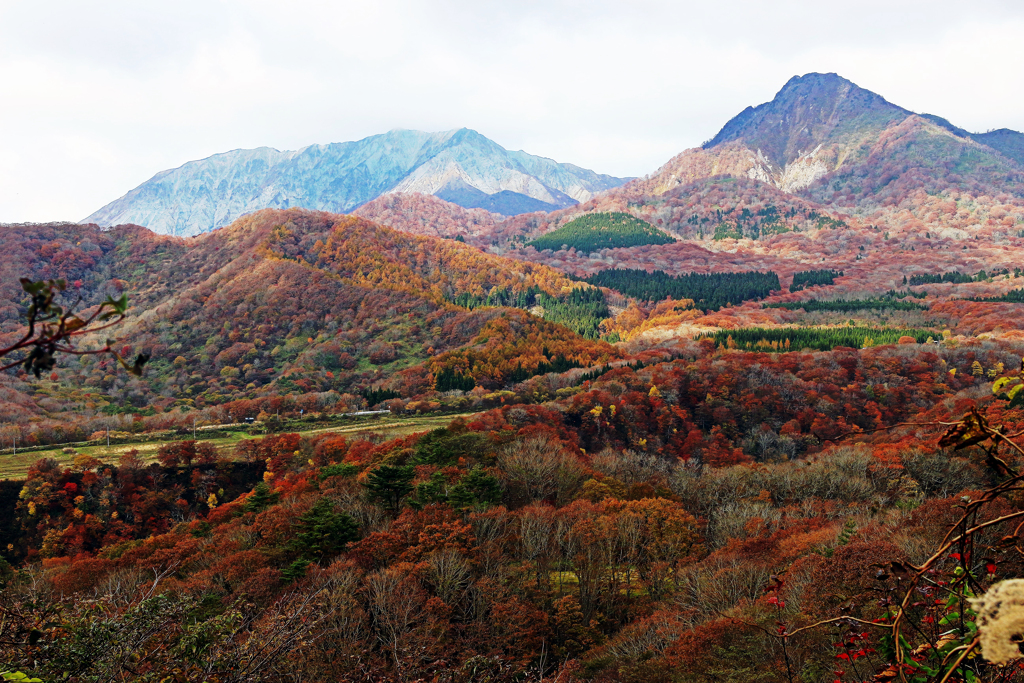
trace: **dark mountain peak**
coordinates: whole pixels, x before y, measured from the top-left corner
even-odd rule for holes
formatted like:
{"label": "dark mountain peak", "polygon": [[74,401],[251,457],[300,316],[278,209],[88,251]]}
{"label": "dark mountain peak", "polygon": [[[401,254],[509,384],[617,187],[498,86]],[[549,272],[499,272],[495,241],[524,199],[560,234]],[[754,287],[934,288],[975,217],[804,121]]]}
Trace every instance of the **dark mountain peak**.
{"label": "dark mountain peak", "polygon": [[728,123],[704,148],[708,149],[737,139],[753,149],[758,149],[774,164],[781,168],[803,154],[813,151],[818,145],[842,141],[868,129],[881,129],[912,114],[906,110],[834,73],[811,73],[791,78],[770,102],[746,109]]}

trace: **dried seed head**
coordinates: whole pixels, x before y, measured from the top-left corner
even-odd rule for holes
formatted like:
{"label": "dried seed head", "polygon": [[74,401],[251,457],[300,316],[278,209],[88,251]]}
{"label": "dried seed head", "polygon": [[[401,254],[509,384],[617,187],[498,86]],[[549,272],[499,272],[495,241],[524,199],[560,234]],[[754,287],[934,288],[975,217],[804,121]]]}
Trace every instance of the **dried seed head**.
{"label": "dried seed head", "polygon": [[972,607],[978,614],[976,621],[978,628],[982,653],[985,658],[994,664],[1006,664],[1013,660],[1024,657],[1021,647],[1024,646],[1024,579],[1011,579],[993,585],[984,595],[971,600]]}

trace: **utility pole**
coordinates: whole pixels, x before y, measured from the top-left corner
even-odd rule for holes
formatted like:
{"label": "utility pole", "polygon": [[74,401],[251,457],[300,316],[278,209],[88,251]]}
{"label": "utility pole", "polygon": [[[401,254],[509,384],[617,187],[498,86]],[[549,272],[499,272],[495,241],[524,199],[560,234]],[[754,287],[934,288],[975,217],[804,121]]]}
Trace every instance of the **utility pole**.
{"label": "utility pole", "polygon": [[196,419],[194,415],[193,422],[193,439],[195,442],[196,438]]}

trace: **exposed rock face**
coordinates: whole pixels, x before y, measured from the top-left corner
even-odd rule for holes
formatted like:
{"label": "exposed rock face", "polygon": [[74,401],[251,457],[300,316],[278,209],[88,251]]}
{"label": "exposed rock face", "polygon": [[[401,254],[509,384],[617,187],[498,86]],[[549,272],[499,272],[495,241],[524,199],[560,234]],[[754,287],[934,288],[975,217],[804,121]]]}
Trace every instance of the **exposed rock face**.
{"label": "exposed rock face", "polygon": [[800,154],[793,162],[786,164],[781,171],[773,166],[760,150],[757,150],[756,160],[753,166],[746,173],[747,177],[775,185],[786,192],[794,192],[808,186],[831,171],[826,159],[827,155],[821,153],[821,144],[811,152],[806,154]]}
{"label": "exposed rock face", "polygon": [[797,161],[811,150],[817,151],[822,146],[855,144],[870,132],[879,132],[913,113],[890,103],[880,96],[834,74],[813,73],[792,78],[771,101],[745,110],[728,122],[714,138],[703,146],[707,150],[731,141],[741,141],[748,147],[759,151],[778,169]]}
{"label": "exposed rock face", "polygon": [[[770,102],[747,108],[727,123],[715,137],[702,146],[679,153],[654,174],[632,181],[613,194],[631,200],[662,194],[692,183],[717,176],[745,177],[769,184],[787,192],[797,192],[829,204],[842,185],[843,202],[859,201],[850,198],[850,188],[869,205],[872,201],[856,178],[878,175],[882,186],[906,175],[908,181],[893,186],[905,189],[920,184],[920,180],[949,172],[935,166],[939,159],[962,159],[960,173],[979,168],[1001,187],[1015,193],[1010,185],[1024,166],[1024,134],[1005,129],[979,134],[968,132],[935,115],[917,115],[833,73],[812,73],[791,78]],[[822,190],[823,184],[836,185],[829,193]],[[930,150],[927,154],[914,149],[915,145]]]}
{"label": "exposed rock face", "polygon": [[105,226],[134,222],[164,234],[193,235],[225,225],[242,215],[259,209],[300,207],[344,214],[388,192],[418,192],[438,195],[468,208],[481,207],[509,215],[526,211],[559,209],[589,199],[594,194],[627,181],[522,152],[511,152],[474,131],[461,129],[440,133],[399,130],[353,142],[309,146],[296,151],[280,151],[269,148],[230,151],[163,172],[83,220]]}

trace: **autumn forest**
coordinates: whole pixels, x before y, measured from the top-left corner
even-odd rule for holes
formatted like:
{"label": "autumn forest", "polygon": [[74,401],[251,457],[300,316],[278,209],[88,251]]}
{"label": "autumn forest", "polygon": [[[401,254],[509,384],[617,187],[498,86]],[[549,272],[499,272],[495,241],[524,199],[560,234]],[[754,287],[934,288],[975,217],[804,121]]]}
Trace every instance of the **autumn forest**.
{"label": "autumn forest", "polygon": [[[508,216],[418,193],[386,193],[348,214],[266,207],[196,237],[169,237],[140,226],[55,223],[0,225],[0,497],[0,668],[10,680],[255,682],[342,681],[693,683],[1006,682],[1024,680],[1018,630],[995,628],[1011,601],[1024,611],[1024,497],[1024,159],[1000,137],[981,142],[820,74],[813,84],[789,83],[772,102],[736,118],[704,146],[682,152],[655,172],[564,208]],[[820,174],[799,187],[779,170],[806,164],[810,147]],[[839,119],[818,121],[823,97]],[[772,110],[793,117],[790,127],[772,124]]]}

